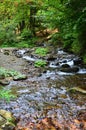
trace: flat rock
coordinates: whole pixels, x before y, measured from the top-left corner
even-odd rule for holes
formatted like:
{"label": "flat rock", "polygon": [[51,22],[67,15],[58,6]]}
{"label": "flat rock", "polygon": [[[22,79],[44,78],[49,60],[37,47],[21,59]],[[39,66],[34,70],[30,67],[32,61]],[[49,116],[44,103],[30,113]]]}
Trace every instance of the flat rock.
{"label": "flat rock", "polygon": [[5,85],[9,85],[10,82],[8,80],[4,79],[0,79],[0,84]]}

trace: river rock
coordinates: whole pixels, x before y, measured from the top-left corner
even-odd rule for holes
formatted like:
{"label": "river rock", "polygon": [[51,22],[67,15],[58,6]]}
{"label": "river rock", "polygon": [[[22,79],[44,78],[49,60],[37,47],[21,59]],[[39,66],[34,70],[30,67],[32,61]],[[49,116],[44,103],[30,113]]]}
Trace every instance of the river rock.
{"label": "river rock", "polygon": [[83,59],[77,58],[73,60],[74,64],[74,65],[78,65],[82,64],[83,61],[81,60]]}
{"label": "river rock", "polygon": [[79,71],[79,68],[77,67],[73,67],[63,68],[64,67],[60,68],[60,72],[61,71],[69,73],[75,73]]}
{"label": "river rock", "polygon": [[57,59],[55,56],[51,56],[51,55],[47,57],[46,60],[49,61],[53,61]]}
{"label": "river rock", "polygon": [[3,130],[13,130],[13,129],[15,126],[15,119],[13,115],[11,115],[13,114],[5,110],[1,109],[0,110],[0,129]]}
{"label": "river rock", "polygon": [[22,58],[22,55],[18,53],[17,52],[15,56],[18,58]]}
{"label": "river rock", "polygon": [[9,53],[9,50],[4,50],[4,55],[9,55],[10,51]]}
{"label": "river rock", "polygon": [[9,85],[10,82],[9,81],[5,79],[1,79],[0,82],[0,84],[5,85]]}
{"label": "river rock", "polygon": [[86,94],[86,90],[83,89],[78,87],[74,87],[67,90],[70,92],[74,92],[72,93],[76,92],[79,92],[85,94]]}
{"label": "river rock", "polygon": [[70,68],[70,65],[66,64],[62,64],[62,66],[60,67],[65,68]]}
{"label": "river rock", "polygon": [[19,80],[23,80],[27,79],[27,76],[23,74],[19,74],[21,75],[14,76],[13,79],[13,80],[18,81]]}

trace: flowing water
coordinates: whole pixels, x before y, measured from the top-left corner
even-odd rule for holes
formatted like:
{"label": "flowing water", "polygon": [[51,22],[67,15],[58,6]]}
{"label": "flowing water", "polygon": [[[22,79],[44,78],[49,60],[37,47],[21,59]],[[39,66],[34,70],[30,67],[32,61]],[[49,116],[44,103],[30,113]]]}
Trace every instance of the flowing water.
{"label": "flowing water", "polygon": [[56,58],[54,60],[50,61],[49,62],[48,66],[42,69],[43,68],[35,68],[33,64],[33,62],[40,58],[33,56],[32,57],[30,53],[27,53],[25,49],[21,50],[16,51],[22,56],[22,60],[26,60],[24,61],[28,63],[24,71],[27,74],[28,78],[27,80],[15,81],[11,81],[11,83],[5,88],[13,91],[11,92],[17,96],[17,98],[12,100],[8,103],[2,100],[0,102],[0,109],[5,109],[11,111],[14,115],[14,116],[18,118],[19,117],[23,119],[23,118],[28,117],[32,117],[34,123],[35,122],[43,118],[48,117],[57,118],[59,122],[68,121],[70,121],[78,116],[78,113],[82,111],[82,112],[86,110],[86,95],[79,91],[75,92],[75,91],[72,93],[67,90],[74,87],[80,88],[86,91],[86,68],[79,66],[79,71],[75,72],[63,72],[59,69],[62,65],[66,63],[72,67],[74,66],[74,62],[73,62],[76,57],[75,55],[71,54],[69,54],[60,49],[57,49],[55,55]]}

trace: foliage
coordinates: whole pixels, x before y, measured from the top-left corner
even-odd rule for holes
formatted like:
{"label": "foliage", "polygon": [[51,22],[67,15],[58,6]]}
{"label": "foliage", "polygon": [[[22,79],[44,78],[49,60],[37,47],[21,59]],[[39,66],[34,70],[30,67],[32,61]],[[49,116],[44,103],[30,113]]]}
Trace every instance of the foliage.
{"label": "foliage", "polygon": [[28,48],[29,47],[30,48],[35,46],[34,41],[36,40],[32,39],[34,40],[23,41],[23,40],[17,43],[13,43],[15,44],[12,46],[19,48]]}
{"label": "foliage", "polygon": [[36,67],[45,67],[45,66],[47,63],[43,60],[37,60],[37,62],[36,60],[34,64],[35,66]]}
{"label": "foliage", "polygon": [[[53,2],[52,0],[36,0],[14,0],[16,1],[10,0],[5,0],[0,2],[0,45],[7,47],[8,46],[25,47],[29,47],[29,43],[30,44],[36,43],[35,36],[37,31],[47,29],[47,28],[54,29],[58,29],[59,32],[52,36],[51,42],[55,42],[55,43],[59,44],[62,42],[63,42],[63,46],[66,50],[70,50],[77,54],[84,55],[86,54],[85,48],[86,48],[86,2],[85,0],[76,0],[78,1],[72,0],[58,0]],[[20,39],[17,38],[20,37]]]}
{"label": "foliage", "polygon": [[64,43],[64,47],[67,49],[70,49],[70,47],[72,51],[78,54],[80,54],[85,53],[86,43],[86,36],[85,38],[86,30],[85,31],[86,23],[86,1],[82,0],[83,1],[77,0],[77,2],[73,0],[62,0],[60,3],[62,6],[64,10],[63,14],[62,12],[62,17],[60,14],[60,23],[58,25],[59,29],[61,33],[61,37],[62,37]]}
{"label": "foliage", "polygon": [[33,36],[30,30],[26,30],[28,29],[27,28],[23,29],[23,31],[21,33],[21,38],[25,40],[30,39],[34,38],[33,37]]}
{"label": "foliage", "polygon": [[83,60],[86,65],[86,53],[83,57]]}
{"label": "foliage", "polygon": [[12,98],[16,98],[11,92],[10,90],[6,90],[2,89],[1,91],[0,89],[0,98],[5,100],[9,102]]}
{"label": "foliage", "polygon": [[48,49],[46,48],[42,48],[40,47],[36,49],[35,52],[37,54],[40,56],[46,56],[48,52]]}
{"label": "foliage", "polygon": [[0,67],[0,76],[8,77],[12,76],[11,77],[15,76],[19,74],[20,73],[14,70],[8,70],[2,67]]}
{"label": "foliage", "polygon": [[11,47],[24,48],[31,48],[37,46],[35,45],[36,39],[37,38],[32,38],[34,39],[26,40],[28,41],[22,40],[20,41],[15,43],[15,42],[11,44],[9,43],[5,43],[1,45],[1,48]]}
{"label": "foliage", "polygon": [[17,79],[25,79],[26,77],[26,76],[17,71],[13,70],[9,70],[2,67],[0,67],[0,78],[12,77],[14,77],[12,78],[17,77]]}

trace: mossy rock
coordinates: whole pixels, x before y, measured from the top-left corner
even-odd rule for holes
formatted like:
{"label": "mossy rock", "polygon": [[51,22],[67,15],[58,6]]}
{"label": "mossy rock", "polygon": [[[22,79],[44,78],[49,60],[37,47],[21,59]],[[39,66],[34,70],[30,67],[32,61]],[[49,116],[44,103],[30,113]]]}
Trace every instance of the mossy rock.
{"label": "mossy rock", "polygon": [[11,112],[5,111],[7,110],[0,109],[0,129],[3,130],[4,130],[4,129],[6,126],[8,130],[8,127],[11,128],[15,127],[15,119]]}
{"label": "mossy rock", "polygon": [[86,94],[86,90],[83,89],[78,87],[74,87],[67,90],[69,92],[76,93],[74,92],[79,92],[85,94]]}
{"label": "mossy rock", "polygon": [[6,81],[7,76],[8,77],[12,77],[14,81],[15,80],[22,80],[27,79],[27,76],[23,74],[21,74],[21,73],[14,70],[8,70],[2,67],[0,67],[0,80],[1,78],[0,83],[3,85],[8,85],[10,83]]}
{"label": "mossy rock", "polygon": [[19,74],[19,75],[13,77],[13,80],[18,81],[19,80],[23,80],[27,79],[27,76],[23,74]]}

